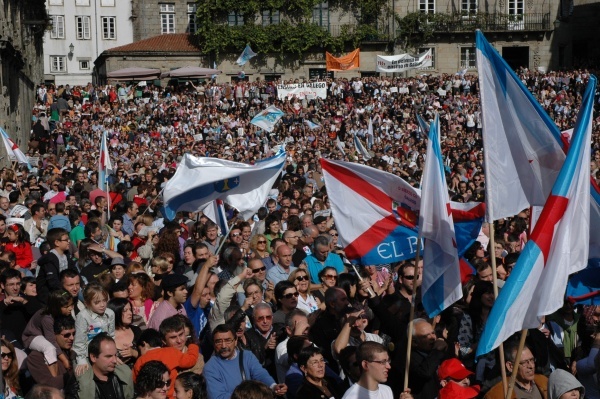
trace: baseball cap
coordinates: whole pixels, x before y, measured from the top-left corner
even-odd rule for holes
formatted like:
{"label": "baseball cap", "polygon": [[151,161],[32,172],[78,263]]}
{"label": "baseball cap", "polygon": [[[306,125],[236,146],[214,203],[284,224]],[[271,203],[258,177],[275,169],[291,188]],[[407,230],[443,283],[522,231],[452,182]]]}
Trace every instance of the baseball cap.
{"label": "baseball cap", "polygon": [[327,221],[327,218],[323,216],[317,216],[313,221],[314,224],[319,224],[323,222]]}
{"label": "baseball cap", "polygon": [[439,392],[438,399],[469,399],[478,398],[480,391],[480,387],[476,385],[477,386],[472,386],[464,387],[450,380]]}
{"label": "baseball cap", "polygon": [[440,380],[451,378],[455,380],[462,380],[474,374],[473,372],[467,369],[461,361],[455,358],[451,358],[442,362],[438,369],[438,376]]}

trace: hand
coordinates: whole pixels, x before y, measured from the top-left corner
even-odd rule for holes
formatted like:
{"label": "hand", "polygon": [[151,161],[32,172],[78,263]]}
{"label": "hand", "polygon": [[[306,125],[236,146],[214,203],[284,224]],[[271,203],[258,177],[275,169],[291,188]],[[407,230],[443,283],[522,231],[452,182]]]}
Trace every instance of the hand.
{"label": "hand", "polygon": [[209,269],[217,265],[219,257],[215,255],[211,255],[206,261],[205,264]]}
{"label": "hand", "polygon": [[280,396],[285,395],[287,392],[287,388],[286,384],[278,384],[273,387],[273,390],[275,394],[275,395]]}
{"label": "hand", "polygon": [[90,365],[84,364],[82,365],[78,365],[75,370],[75,372],[76,376],[80,376],[86,372],[88,370],[89,366]]}
{"label": "hand", "polygon": [[276,335],[277,334],[273,332],[270,337],[268,341],[266,342],[265,349],[275,349],[277,345]]}
{"label": "hand", "polygon": [[241,308],[241,309],[245,311],[249,309],[253,304],[254,303],[254,299],[251,297],[246,297],[244,303]]}
{"label": "hand", "polygon": [[307,335],[310,327],[309,323],[303,318],[299,318],[303,320],[301,320],[297,322],[295,322],[292,334],[294,336]]}
{"label": "hand", "polygon": [[401,399],[413,399],[410,388],[408,388],[402,392],[399,397]]}
{"label": "hand", "polygon": [[71,367],[69,360],[65,357],[64,359],[59,359],[65,368],[65,369],[69,370]]}
{"label": "hand", "polygon": [[253,275],[252,269],[246,267],[239,275],[240,280],[243,281],[246,279],[251,278]]}
{"label": "hand", "polygon": [[352,327],[360,317],[360,316],[364,314],[364,309],[357,312],[347,314],[346,318],[346,322],[348,323],[350,327]]}
{"label": "hand", "polygon": [[370,279],[365,278],[358,282],[361,289],[365,292],[369,292],[370,289],[372,289],[372,287]]}

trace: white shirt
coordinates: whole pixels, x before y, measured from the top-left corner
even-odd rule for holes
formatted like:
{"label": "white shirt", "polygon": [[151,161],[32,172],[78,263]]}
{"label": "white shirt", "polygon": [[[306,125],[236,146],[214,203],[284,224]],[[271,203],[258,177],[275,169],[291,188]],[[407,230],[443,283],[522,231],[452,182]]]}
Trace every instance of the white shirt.
{"label": "white shirt", "polygon": [[393,399],[393,393],[390,387],[386,385],[380,384],[379,385],[377,390],[373,391],[367,390],[356,383],[347,390],[342,399]]}

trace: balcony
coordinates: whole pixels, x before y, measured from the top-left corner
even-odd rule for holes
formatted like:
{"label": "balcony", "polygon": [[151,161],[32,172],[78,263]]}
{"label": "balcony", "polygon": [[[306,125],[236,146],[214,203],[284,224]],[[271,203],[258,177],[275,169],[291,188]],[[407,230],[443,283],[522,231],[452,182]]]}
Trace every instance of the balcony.
{"label": "balcony", "polygon": [[393,39],[390,34],[390,30],[388,25],[378,26],[375,24],[331,24],[322,27],[333,37],[346,37],[351,35],[358,34],[363,42],[388,42]]}
{"label": "balcony", "polygon": [[466,15],[460,14],[433,14],[426,17],[426,23],[428,30],[438,33],[467,32],[472,32],[476,29],[480,29],[484,32],[510,32],[514,31],[529,32],[551,31],[554,28],[551,22],[549,13],[531,13],[515,15],[501,14],[496,13],[492,14],[479,13]]}

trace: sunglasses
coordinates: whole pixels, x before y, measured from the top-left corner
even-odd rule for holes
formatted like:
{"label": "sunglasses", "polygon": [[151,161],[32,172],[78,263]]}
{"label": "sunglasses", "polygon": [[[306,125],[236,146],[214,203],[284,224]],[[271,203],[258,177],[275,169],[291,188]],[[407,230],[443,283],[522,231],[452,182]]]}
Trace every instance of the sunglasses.
{"label": "sunglasses", "polygon": [[309,280],[308,276],[298,276],[294,279],[297,281],[307,281]]}
{"label": "sunglasses", "polygon": [[262,272],[266,270],[266,268],[264,265],[263,267],[256,269],[252,269],[252,273],[255,274]]}
{"label": "sunglasses", "polygon": [[13,354],[12,353],[8,353],[0,352],[1,357],[2,359],[7,358],[11,359],[13,358]]}
{"label": "sunglasses", "polygon": [[407,276],[401,276],[405,279],[410,280],[414,280],[415,276],[413,275],[409,275]]}
{"label": "sunglasses", "polygon": [[75,333],[67,333],[63,334],[59,334],[63,337],[67,339],[75,336]]}
{"label": "sunglasses", "polygon": [[241,233],[232,233],[231,235],[232,237],[236,237],[241,236]]}
{"label": "sunglasses", "polygon": [[257,241],[257,244],[265,244],[268,242],[266,241]]}
{"label": "sunglasses", "polygon": [[283,295],[283,298],[287,299],[291,299],[292,297],[296,297],[296,299],[299,295],[299,293],[297,292],[293,292],[295,293],[290,293]]}
{"label": "sunglasses", "polygon": [[326,279],[332,279],[337,280],[338,276],[336,275],[324,275],[323,278]]}
{"label": "sunglasses", "polygon": [[171,379],[170,379],[166,381],[160,380],[159,379],[156,383],[156,388],[158,388],[169,387],[171,384]]}
{"label": "sunglasses", "polygon": [[268,321],[272,320],[273,316],[271,315],[264,315],[266,316],[261,316],[257,318],[257,321],[260,322],[264,321]]}

